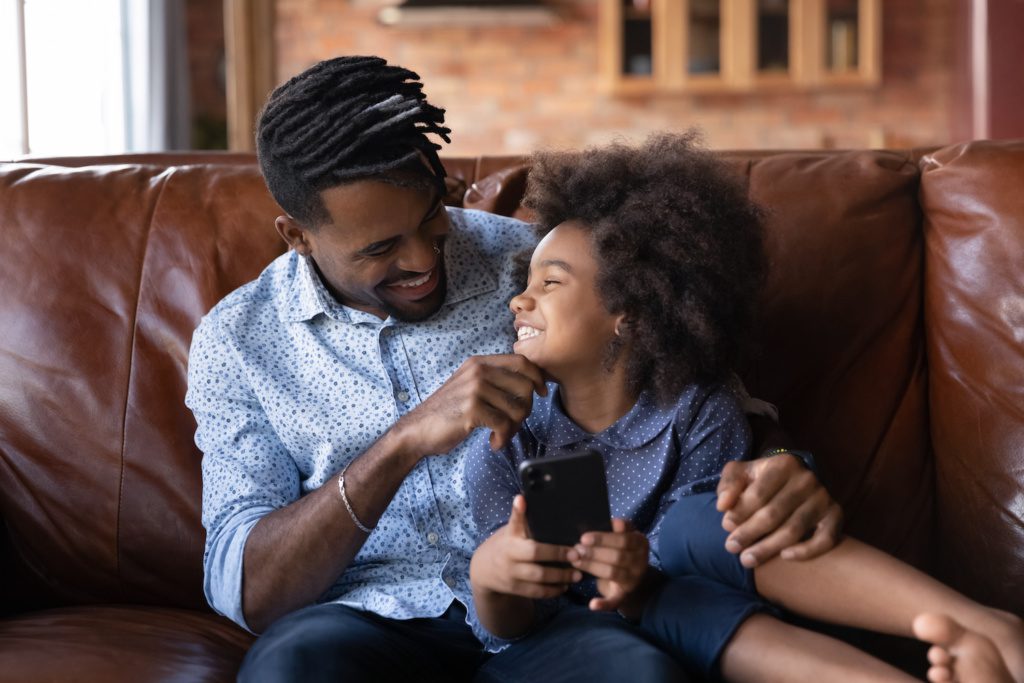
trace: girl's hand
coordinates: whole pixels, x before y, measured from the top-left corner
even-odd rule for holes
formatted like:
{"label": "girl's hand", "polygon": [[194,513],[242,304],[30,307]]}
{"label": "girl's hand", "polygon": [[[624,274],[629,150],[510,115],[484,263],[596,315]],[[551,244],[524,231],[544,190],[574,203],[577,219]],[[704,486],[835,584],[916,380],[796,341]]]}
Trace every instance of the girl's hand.
{"label": "girl's hand", "polygon": [[597,587],[602,597],[592,599],[589,604],[591,610],[609,611],[619,609],[624,601],[641,585],[648,572],[649,543],[645,535],[633,529],[629,522],[621,519],[612,519],[613,532],[588,532],[583,534],[570,557],[573,567],[591,574],[597,578]]}
{"label": "girl's hand", "polygon": [[[470,579],[475,591],[484,591],[535,599],[555,597],[565,592],[570,584],[580,580],[582,575],[580,571],[569,566],[569,557],[572,549],[566,546],[539,543],[529,538],[528,529],[525,517],[526,503],[521,494],[514,498],[509,521],[479,546],[473,555],[470,567]],[[563,564],[565,566],[546,566],[546,562]]]}

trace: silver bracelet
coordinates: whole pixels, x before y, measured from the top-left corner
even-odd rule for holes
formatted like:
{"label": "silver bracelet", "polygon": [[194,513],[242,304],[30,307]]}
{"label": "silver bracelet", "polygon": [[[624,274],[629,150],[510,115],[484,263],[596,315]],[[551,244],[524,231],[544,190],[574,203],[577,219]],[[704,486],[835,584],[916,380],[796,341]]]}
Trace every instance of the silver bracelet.
{"label": "silver bracelet", "polygon": [[352,520],[358,529],[369,535],[373,530],[373,528],[368,527],[361,522],[356,515],[347,497],[344,482],[345,473],[347,470],[347,466],[342,471],[338,479],[338,483],[341,499]]}

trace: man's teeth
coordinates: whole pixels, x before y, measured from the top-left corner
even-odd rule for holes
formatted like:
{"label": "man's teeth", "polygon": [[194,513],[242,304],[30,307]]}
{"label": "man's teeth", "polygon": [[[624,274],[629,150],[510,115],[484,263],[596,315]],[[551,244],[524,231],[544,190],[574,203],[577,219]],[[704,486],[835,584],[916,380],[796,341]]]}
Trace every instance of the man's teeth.
{"label": "man's teeth", "polygon": [[519,341],[530,338],[539,335],[540,331],[534,328],[528,326],[524,326],[517,329],[517,335]]}
{"label": "man's teeth", "polygon": [[429,280],[430,274],[429,272],[420,277],[414,280],[412,280],[396,285],[404,288],[411,288],[423,285]]}

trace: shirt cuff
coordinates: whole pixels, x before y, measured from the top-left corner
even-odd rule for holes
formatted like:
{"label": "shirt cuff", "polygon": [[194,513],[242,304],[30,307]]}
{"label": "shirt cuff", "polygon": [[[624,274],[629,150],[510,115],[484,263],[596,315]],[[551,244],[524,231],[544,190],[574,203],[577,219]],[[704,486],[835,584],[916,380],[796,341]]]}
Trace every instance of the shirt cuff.
{"label": "shirt cuff", "polygon": [[210,606],[218,613],[226,617],[248,631],[254,633],[245,620],[242,603],[243,569],[244,549],[249,535],[260,519],[274,508],[249,508],[238,513],[223,526],[216,540],[211,544],[204,562],[204,592]]}

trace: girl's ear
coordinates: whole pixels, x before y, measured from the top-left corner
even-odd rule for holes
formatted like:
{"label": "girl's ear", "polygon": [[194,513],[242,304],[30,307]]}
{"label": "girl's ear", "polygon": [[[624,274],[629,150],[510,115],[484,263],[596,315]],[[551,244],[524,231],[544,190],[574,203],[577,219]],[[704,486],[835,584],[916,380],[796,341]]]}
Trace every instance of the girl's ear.
{"label": "girl's ear", "polygon": [[621,314],[615,317],[614,334],[619,337],[624,337],[626,333],[628,333],[631,323],[625,314]]}

